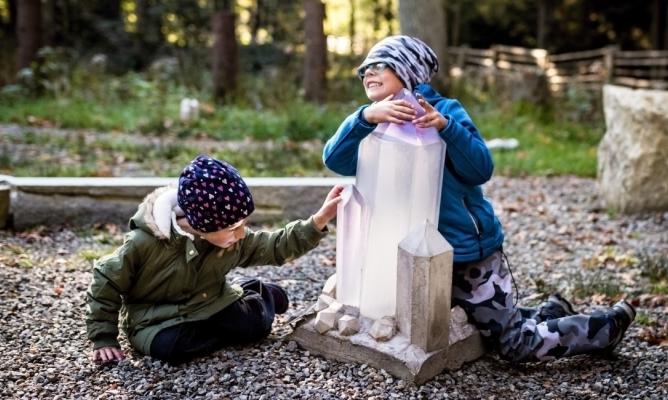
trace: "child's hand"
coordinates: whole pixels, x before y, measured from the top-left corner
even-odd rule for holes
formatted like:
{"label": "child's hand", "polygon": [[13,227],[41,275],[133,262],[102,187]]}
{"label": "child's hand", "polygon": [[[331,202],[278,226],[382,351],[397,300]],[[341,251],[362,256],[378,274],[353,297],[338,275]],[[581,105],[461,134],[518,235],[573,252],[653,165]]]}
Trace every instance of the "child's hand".
{"label": "child's hand", "polygon": [[435,109],[423,98],[419,98],[418,101],[421,106],[425,109],[426,114],[419,118],[415,119],[412,121],[417,127],[422,128],[426,128],[433,127],[440,131],[444,129],[447,125],[448,121],[442,114]]}
{"label": "child's hand", "polygon": [[319,231],[323,230],[329,221],[330,221],[337,215],[337,206],[341,199],[341,194],[344,188],[342,185],[336,185],[330,190],[321,208],[313,216],[313,220],[314,224]]}
{"label": "child's hand", "polygon": [[93,351],[92,357],[92,361],[98,363],[103,363],[116,362],[120,361],[125,358],[123,351],[117,347],[103,347]]}
{"label": "child's hand", "polygon": [[402,124],[407,121],[411,121],[416,117],[417,113],[413,108],[410,103],[403,99],[397,100],[391,100],[394,95],[391,95],[380,101],[374,103],[364,109],[363,113],[364,119],[370,123],[377,124],[387,122]]}

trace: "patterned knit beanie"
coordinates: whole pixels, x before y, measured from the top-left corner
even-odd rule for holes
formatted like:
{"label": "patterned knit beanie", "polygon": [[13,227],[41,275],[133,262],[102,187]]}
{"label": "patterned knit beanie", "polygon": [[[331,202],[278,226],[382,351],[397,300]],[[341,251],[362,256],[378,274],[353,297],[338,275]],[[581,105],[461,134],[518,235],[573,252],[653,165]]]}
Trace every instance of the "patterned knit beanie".
{"label": "patterned knit beanie", "polygon": [[187,166],[180,175],[177,200],[189,223],[194,229],[206,233],[218,231],[232,225],[249,216],[255,210],[251,192],[236,169],[229,164],[201,154]]}
{"label": "patterned knit beanie", "polygon": [[358,71],[371,64],[381,62],[388,64],[397,75],[408,90],[412,91],[415,86],[422,83],[428,83],[434,75],[439,70],[438,59],[432,49],[419,39],[413,37],[401,35],[387,37],[373,46],[366,58],[358,68]]}

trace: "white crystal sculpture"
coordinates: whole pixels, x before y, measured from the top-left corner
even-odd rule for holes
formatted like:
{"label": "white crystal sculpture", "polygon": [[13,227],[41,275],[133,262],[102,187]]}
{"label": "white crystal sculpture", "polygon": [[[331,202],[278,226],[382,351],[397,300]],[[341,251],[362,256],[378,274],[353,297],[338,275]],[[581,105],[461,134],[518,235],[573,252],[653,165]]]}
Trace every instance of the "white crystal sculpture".
{"label": "white crystal sculpture", "polygon": [[365,227],[368,227],[368,219],[364,207],[365,201],[354,184],[346,187],[342,193],[342,200],[339,204],[337,211],[337,244],[336,263],[337,267],[336,278],[336,299],[343,304],[359,308],[362,279],[362,269],[364,262],[364,244],[367,240]]}
{"label": "white crystal sculpture", "polygon": [[[393,124],[380,124],[375,131],[361,142],[358,157],[356,183],[339,207],[338,223],[344,222],[337,232],[337,300],[348,305],[359,306],[361,315],[374,319],[396,314],[397,248],[400,241],[413,229],[426,220],[437,226],[440,207],[441,189],[446,147],[435,128],[421,129],[406,121],[403,125]],[[402,97],[413,104],[421,116],[424,112],[410,92],[405,90],[394,98]]]}

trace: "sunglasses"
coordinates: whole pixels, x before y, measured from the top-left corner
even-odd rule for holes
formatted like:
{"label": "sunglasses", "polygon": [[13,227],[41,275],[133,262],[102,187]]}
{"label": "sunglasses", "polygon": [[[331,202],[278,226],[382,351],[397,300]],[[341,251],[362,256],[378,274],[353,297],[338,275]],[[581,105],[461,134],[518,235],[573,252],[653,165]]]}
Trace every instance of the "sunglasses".
{"label": "sunglasses", "polygon": [[385,69],[389,68],[388,64],[384,62],[375,62],[377,63],[372,63],[359,68],[357,71],[357,74],[360,80],[363,80],[365,75],[367,71],[368,70],[376,74],[382,73]]}

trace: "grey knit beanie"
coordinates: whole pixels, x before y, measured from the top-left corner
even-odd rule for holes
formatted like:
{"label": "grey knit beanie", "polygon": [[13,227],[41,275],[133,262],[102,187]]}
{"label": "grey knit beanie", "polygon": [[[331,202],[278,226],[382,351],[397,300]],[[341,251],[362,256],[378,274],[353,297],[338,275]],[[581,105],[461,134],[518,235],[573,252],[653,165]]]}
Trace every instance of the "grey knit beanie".
{"label": "grey knit beanie", "polygon": [[358,71],[367,66],[374,63],[383,62],[389,65],[397,75],[407,89],[412,91],[415,86],[422,83],[428,83],[439,68],[437,56],[432,49],[419,39],[413,37],[402,35],[397,35],[385,38],[373,46],[366,58],[358,68]]}

